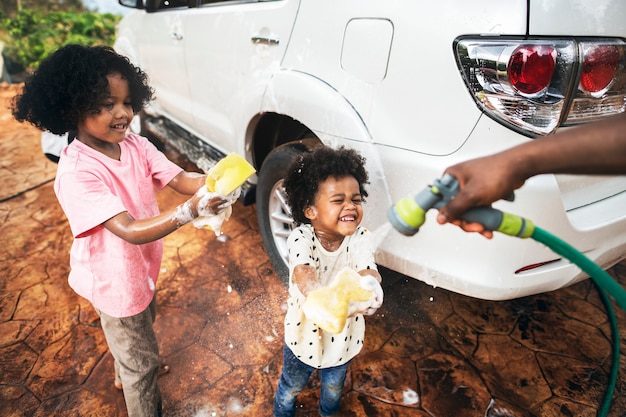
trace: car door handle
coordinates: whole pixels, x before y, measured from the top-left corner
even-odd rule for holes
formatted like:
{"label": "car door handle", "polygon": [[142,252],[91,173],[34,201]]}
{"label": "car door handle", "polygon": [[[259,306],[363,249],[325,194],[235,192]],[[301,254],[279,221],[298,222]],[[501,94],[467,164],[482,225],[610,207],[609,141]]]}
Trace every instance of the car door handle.
{"label": "car door handle", "polygon": [[279,43],[279,39],[266,37],[258,36],[253,36],[251,39],[252,43],[257,44],[274,45],[278,45]]}

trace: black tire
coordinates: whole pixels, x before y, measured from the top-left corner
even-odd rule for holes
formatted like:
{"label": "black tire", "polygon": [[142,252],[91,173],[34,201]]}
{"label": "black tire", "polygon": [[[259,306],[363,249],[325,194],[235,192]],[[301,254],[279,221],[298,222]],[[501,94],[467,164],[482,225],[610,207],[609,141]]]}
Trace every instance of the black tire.
{"label": "black tire", "polygon": [[304,152],[308,152],[320,145],[319,139],[305,139],[285,144],[273,150],[265,159],[260,170],[256,190],[256,209],[260,231],[266,250],[274,269],[284,283],[288,284],[287,248],[286,244],[287,238],[293,229],[294,224],[290,214],[282,184],[288,168],[292,161]]}

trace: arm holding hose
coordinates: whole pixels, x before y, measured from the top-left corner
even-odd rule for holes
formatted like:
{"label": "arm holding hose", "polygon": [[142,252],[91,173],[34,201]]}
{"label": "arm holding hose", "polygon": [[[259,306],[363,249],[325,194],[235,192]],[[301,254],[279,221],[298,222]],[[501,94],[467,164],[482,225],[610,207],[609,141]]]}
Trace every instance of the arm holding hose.
{"label": "arm holding hose", "polygon": [[460,220],[461,215],[471,207],[486,206],[503,198],[522,186],[527,179],[535,175],[547,173],[590,174],[608,175],[626,174],[626,112],[612,118],[563,131],[548,137],[536,139],[496,154],[459,163],[446,169],[444,173],[453,175],[459,182],[459,193],[440,209],[437,220],[441,224],[450,222],[458,225],[467,231],[478,232],[488,238],[492,238],[492,232],[478,224]]}
{"label": "arm holding hose", "polygon": [[[531,238],[546,245],[556,253],[570,260],[591,276],[597,284],[611,294],[622,308],[626,311],[626,291],[597,265],[583,254],[559,238],[536,226],[531,220],[484,205],[470,208],[461,213],[461,226],[466,230],[465,225],[475,225],[480,227],[483,234],[489,232],[490,236],[495,231],[514,237],[525,238]],[[447,172],[441,179],[437,179],[430,185],[411,198],[407,197],[401,199],[389,209],[387,215],[390,222],[397,231],[407,236],[411,236],[417,233],[426,220],[426,212],[431,209],[441,210],[456,200],[457,196],[461,194],[460,184],[455,177]],[[506,199],[512,200],[514,195],[505,195]]]}

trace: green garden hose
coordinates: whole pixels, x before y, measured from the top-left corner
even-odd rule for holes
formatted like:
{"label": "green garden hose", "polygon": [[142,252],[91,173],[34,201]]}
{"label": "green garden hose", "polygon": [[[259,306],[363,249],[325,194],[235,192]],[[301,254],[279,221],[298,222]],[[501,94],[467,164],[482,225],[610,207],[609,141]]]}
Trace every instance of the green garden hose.
{"label": "green garden hose", "polygon": [[612,335],[612,341],[613,359],[609,377],[609,381],[598,415],[600,417],[606,417],[608,414],[618,375],[620,356],[620,344],[619,331],[614,310],[607,294],[608,293],[614,298],[616,302],[622,309],[626,310],[626,291],[605,271],[583,254],[564,241],[548,232],[540,228],[535,226],[533,231],[530,237],[538,242],[542,243],[556,253],[568,259],[575,264],[590,276],[598,289],[600,297],[606,309],[610,324]]}
{"label": "green garden hose", "polygon": [[607,273],[600,267],[576,249],[562,240],[539,227],[535,226],[534,231],[530,237],[545,245],[556,253],[568,259],[575,264],[590,276],[598,286],[608,292],[622,309],[626,310],[626,291]]}

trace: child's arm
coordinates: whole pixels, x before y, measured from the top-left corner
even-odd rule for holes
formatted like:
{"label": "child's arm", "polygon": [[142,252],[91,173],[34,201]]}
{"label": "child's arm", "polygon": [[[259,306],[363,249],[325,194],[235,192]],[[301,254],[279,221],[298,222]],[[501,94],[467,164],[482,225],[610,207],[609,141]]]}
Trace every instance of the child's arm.
{"label": "child's arm", "polygon": [[292,280],[297,286],[301,293],[306,297],[310,294],[309,293],[318,287],[318,281],[316,271],[314,267],[309,265],[300,264],[295,266],[292,275]]}
{"label": "child's arm", "polygon": [[201,174],[199,173],[182,171],[168,183],[168,186],[179,193],[187,195],[192,195],[196,193],[200,188],[206,185],[206,174]]}
{"label": "child's arm", "polygon": [[206,193],[205,176],[201,174],[189,173],[183,171],[174,178],[168,185],[181,194],[194,195],[184,203],[171,210],[162,213],[151,218],[135,220],[128,212],[121,212],[103,223],[104,227],[112,233],[129,243],[138,244],[148,243],[164,237],[203,214],[217,214],[224,209],[224,204],[228,202],[220,196],[211,197]]}

